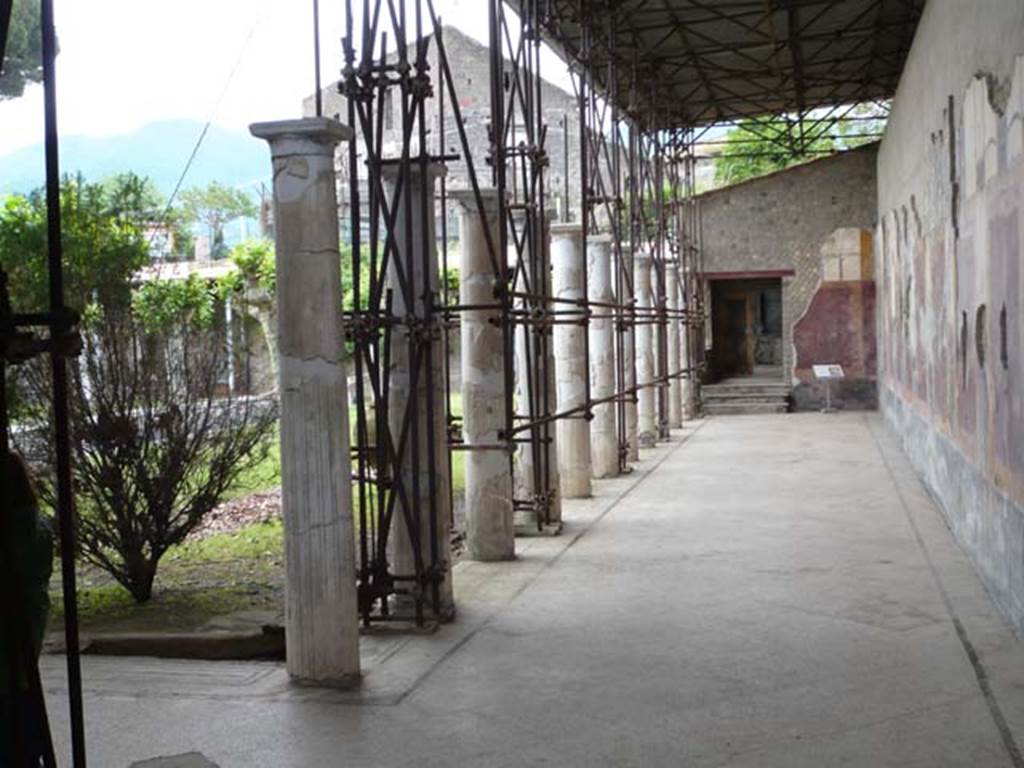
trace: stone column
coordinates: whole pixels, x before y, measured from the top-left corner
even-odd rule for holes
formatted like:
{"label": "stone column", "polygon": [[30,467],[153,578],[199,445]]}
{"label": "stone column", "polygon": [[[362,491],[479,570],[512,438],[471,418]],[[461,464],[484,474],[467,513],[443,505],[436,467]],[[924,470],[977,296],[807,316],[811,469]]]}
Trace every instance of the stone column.
{"label": "stone column", "polygon": [[[557,389],[556,393],[557,413],[584,407],[586,402],[586,378],[588,374],[586,356],[586,326],[559,322],[554,328],[553,340]],[[562,498],[585,498],[591,496],[591,475],[590,424],[583,411],[573,416],[558,420],[556,426],[561,492]],[[582,226],[577,223],[552,223],[551,228],[551,253],[553,292],[556,299],[578,301],[584,300],[585,276],[582,249]],[[558,302],[557,307],[562,312],[574,309],[573,305]]]}
{"label": "stone column", "polygon": [[[591,400],[599,400],[610,397],[615,393],[614,324],[610,306],[598,306],[591,309],[593,316],[589,325],[589,353]],[[591,423],[591,443],[592,473],[595,478],[614,477],[619,471],[615,405],[612,401],[593,406],[593,419]],[[611,238],[608,234],[589,236],[587,260],[588,297],[590,301],[609,305],[614,302],[611,271]]]}
{"label": "stone column", "polygon": [[297,680],[332,685],[352,685],[360,678],[355,542],[352,516],[347,384],[343,353],[339,243],[334,163],[335,145],[352,137],[351,128],[325,118],[306,119],[254,124],[251,133],[269,142],[273,165],[276,245],[282,484],[282,512],[285,530],[287,670]]}
{"label": "stone column", "polygon": [[[486,233],[488,227],[495,250],[499,244],[499,197],[496,188],[482,188],[484,215],[480,212],[475,194],[470,190],[449,193],[461,206],[460,235],[460,303],[464,305],[493,305],[493,309],[471,309],[461,313],[461,350],[463,437],[467,445],[498,446],[499,432],[505,428],[505,365],[500,303],[495,294],[497,282]],[[465,507],[467,552],[471,559],[487,561],[512,559],[514,555],[514,537],[511,469],[507,449],[488,447],[465,451]]]}
{"label": "stone column", "polygon": [[[683,401],[682,414],[684,420],[689,420],[695,418],[696,414],[694,399],[694,393],[693,378],[696,374],[690,370],[683,379],[681,396]],[[682,366],[689,368],[692,364],[690,349],[693,334],[688,324],[683,324],[681,335],[681,360]]]}
{"label": "stone column", "polygon": [[[554,524],[560,525],[562,521],[562,499],[558,452],[558,444],[557,427],[555,423],[548,424],[547,433],[550,441],[547,445],[547,453],[551,487],[549,489],[550,521]],[[544,331],[547,337],[546,351],[547,357],[547,410],[549,414],[557,414],[557,383],[553,327],[547,326]],[[551,237],[550,230],[553,222],[557,220],[557,212],[552,210],[545,213],[541,241],[544,247],[546,268],[545,273],[544,292],[546,297],[553,297],[553,269],[551,259]],[[547,305],[548,311],[557,311],[557,306],[550,300]]]}
{"label": "stone column", "polygon": [[[529,374],[536,365],[536,342],[533,326],[517,322],[513,328],[513,336],[516,414],[527,418],[531,416],[531,392],[535,398],[537,394],[531,386]],[[535,466],[533,446],[526,442],[518,442],[515,451],[515,464],[513,480],[515,497],[522,500],[532,500],[535,494],[534,473]],[[525,237],[525,211],[518,209],[509,212],[509,230],[506,234],[508,265],[510,272],[515,272],[517,265],[517,253],[513,229],[520,240]],[[521,511],[516,514],[516,524],[524,530],[536,525],[536,517],[531,513]],[[512,301],[520,317],[526,312],[529,305],[526,299],[518,297]],[[512,290],[522,293],[526,291],[527,280],[520,272]],[[530,244],[525,242],[522,260],[527,266],[530,262]],[[532,432],[521,432],[516,436],[520,439],[532,438]]]}
{"label": "stone column", "polygon": [[679,310],[680,306],[680,289],[678,277],[678,266],[673,260],[665,264],[667,307],[669,315],[667,332],[668,336],[668,352],[667,373],[674,378],[669,379],[668,398],[668,425],[670,429],[681,428],[683,403],[682,394],[682,381],[679,377],[681,351]]}
{"label": "stone column", "polygon": [[[625,405],[625,431],[628,444],[627,461],[637,462],[639,458],[638,414],[636,393],[631,393]],[[625,368],[625,389],[630,390],[636,386],[636,325],[630,322],[624,334]],[[634,303],[635,308],[634,261],[632,247],[625,244],[622,248],[623,272],[629,276],[629,283],[634,289],[622,298],[623,303]]]}
{"label": "stone column", "polygon": [[[410,426],[404,450],[398,455],[397,477],[402,479],[419,533],[421,558],[428,567],[432,558],[432,536],[442,578],[438,589],[442,619],[454,616],[451,575],[450,530],[450,480],[448,467],[443,349],[437,326],[415,335],[408,325],[398,325],[392,330],[388,425],[397,452],[408,408],[412,408],[417,432]],[[447,172],[441,163],[428,163],[425,180],[419,162],[413,161],[404,180],[394,227],[395,250],[388,268],[387,285],[393,293],[392,312],[397,318],[415,318],[418,326],[429,315],[425,296],[436,302],[439,288],[439,274],[435,232],[434,182]],[[415,573],[416,549],[399,500],[396,504],[391,533],[391,561],[394,574],[409,576]],[[395,200],[400,167],[397,163],[384,165],[381,172],[389,205]],[[410,286],[407,296],[399,280],[397,259]],[[417,352],[421,365],[413,387],[413,352]],[[413,468],[414,441],[418,458],[418,476]],[[398,600],[400,611],[409,601]],[[419,485],[414,492],[414,475]],[[433,451],[433,466],[428,458]],[[428,606],[432,595],[426,595]],[[405,206],[410,206],[407,218]]]}
{"label": "stone column", "polygon": [[667,317],[664,311],[667,307],[666,273],[664,267],[659,268],[656,260],[652,266],[653,301],[658,320],[654,328],[653,342],[654,352],[654,378],[658,382],[656,388],[657,440],[666,440],[669,436],[669,388],[665,379],[666,375],[668,346],[668,328]]}
{"label": "stone column", "polygon": [[649,448],[654,446],[657,436],[657,395],[656,388],[652,383],[655,371],[654,348],[653,300],[651,280],[652,266],[652,257],[647,253],[642,251],[634,254],[634,288],[640,320],[636,328],[635,340],[636,358],[636,373],[638,384],[641,388],[638,393],[638,439],[640,447]]}
{"label": "stone column", "polygon": [[[532,368],[534,380],[534,401],[541,402],[541,412],[532,416],[557,413],[555,360],[552,328],[521,325],[516,327],[514,342],[515,350],[516,396],[519,414],[528,414],[530,389],[526,375]],[[540,490],[548,496],[549,516],[552,525],[561,522],[561,502],[557,450],[557,427],[554,423],[538,427],[535,433],[540,441],[547,437],[542,450],[548,469],[548,487]],[[515,479],[515,490],[518,498],[532,498],[536,492],[534,486],[534,452],[529,444],[521,443],[517,451],[517,467]],[[545,262],[548,266],[542,284],[531,286],[534,292],[543,291],[544,296],[552,296],[549,231],[546,221],[541,228],[540,241],[545,250]],[[521,213],[516,219],[516,231],[522,236],[525,218]],[[523,525],[536,530],[536,516],[522,521]],[[523,257],[526,264],[533,263],[528,243]],[[540,379],[541,367],[545,367],[547,376],[546,391]],[[525,299],[517,301],[517,306],[524,309],[530,304]],[[519,283],[516,290],[525,290],[525,284]],[[549,310],[554,306],[545,301],[545,308]],[[510,253],[510,267],[514,268],[513,258]],[[527,351],[532,359],[528,368]]]}
{"label": "stone column", "polygon": [[[695,418],[695,410],[693,402],[693,391],[692,372],[688,372],[681,381],[682,417],[686,421]],[[688,320],[681,322],[680,330],[680,366],[688,369],[691,364],[690,348],[692,341],[692,331]],[[690,300],[685,290],[681,292],[681,308],[687,312],[691,306]]]}

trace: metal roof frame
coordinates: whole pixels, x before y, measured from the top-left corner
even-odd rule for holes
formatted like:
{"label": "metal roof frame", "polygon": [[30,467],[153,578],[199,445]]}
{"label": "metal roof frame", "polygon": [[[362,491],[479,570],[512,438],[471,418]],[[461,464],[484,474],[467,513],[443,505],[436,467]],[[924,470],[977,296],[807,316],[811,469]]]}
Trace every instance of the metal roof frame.
{"label": "metal roof frame", "polygon": [[[789,114],[800,120],[813,109],[888,99],[894,94],[925,0],[549,0],[540,35],[574,67],[587,68],[602,91],[617,94],[618,106],[640,125],[648,129],[695,127],[762,116]],[[528,0],[505,0],[515,9]]]}

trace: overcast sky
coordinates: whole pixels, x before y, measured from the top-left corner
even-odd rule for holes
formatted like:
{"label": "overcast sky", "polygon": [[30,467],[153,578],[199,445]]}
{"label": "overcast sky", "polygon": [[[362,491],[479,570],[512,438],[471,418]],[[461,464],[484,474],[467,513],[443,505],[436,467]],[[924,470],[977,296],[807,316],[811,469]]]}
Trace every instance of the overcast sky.
{"label": "overcast sky", "polygon": [[[54,0],[61,52],[58,61],[58,117],[61,134],[113,135],[127,133],[150,121],[187,118],[241,128],[254,121],[300,116],[302,98],[313,92],[312,0]],[[21,99],[0,103],[0,155],[42,140],[42,87],[32,86]],[[343,0],[321,0],[322,73],[325,81],[336,79],[341,66],[340,38],[343,34]],[[452,23],[479,40],[486,41],[486,4],[480,0],[435,0],[435,7],[445,23]],[[552,57],[546,78],[565,81],[565,66]]]}

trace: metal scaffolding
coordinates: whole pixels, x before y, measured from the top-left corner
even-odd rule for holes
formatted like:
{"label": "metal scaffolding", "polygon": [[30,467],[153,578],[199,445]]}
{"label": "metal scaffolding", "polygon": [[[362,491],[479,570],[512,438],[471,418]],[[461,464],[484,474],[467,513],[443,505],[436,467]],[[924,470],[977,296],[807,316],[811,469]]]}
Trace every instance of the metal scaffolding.
{"label": "metal scaffolding", "polygon": [[[551,4],[542,0],[489,1],[490,87],[489,143],[484,154],[468,138],[438,16],[430,0],[364,1],[359,12],[346,0],[345,68],[339,85],[356,138],[347,148],[348,210],[352,246],[347,258],[355,307],[344,316],[355,378],[353,462],[359,557],[358,577],[361,621],[442,621],[451,616],[449,532],[453,523],[452,452],[507,451],[518,533],[557,532],[560,523],[555,423],[567,419],[593,419],[597,407],[613,407],[618,472],[628,472],[638,447],[628,422],[643,389],[656,393],[657,439],[669,438],[670,384],[689,380],[696,400],[702,359],[704,313],[699,244],[699,210],[694,201],[695,130],[662,128],[661,116],[622,110],[622,100],[645,105],[646,76],[638,56],[630,65],[629,94],[619,93],[619,59],[605,47],[615,34],[616,16],[606,13],[602,33],[586,31],[570,62],[578,112],[580,199],[562,205],[562,220],[576,218],[582,230],[581,266],[588,264],[587,235],[609,235],[612,267],[612,298],[558,299],[551,288],[546,133],[541,66],[542,31],[551,42]],[[504,424],[495,444],[474,445],[462,439],[462,418],[454,407],[448,349],[464,312],[495,309],[503,340]],[[484,227],[493,275],[493,305],[461,304],[449,295],[446,203],[451,192],[442,164],[463,164],[478,216],[497,215],[497,239]],[[614,382],[611,392],[595,397],[587,378],[583,406],[560,408],[556,400],[552,332],[558,324],[587,328],[605,319],[614,323]],[[654,374],[638,382],[634,348],[641,325],[654,332]],[[643,252],[653,260],[654,291],[639,303],[634,288],[633,254]],[[500,205],[489,215],[484,202],[484,165]],[[400,146],[385,146],[384,118],[402,127]],[[448,141],[448,125],[456,129],[456,141]],[[588,13],[587,2],[578,2],[578,14]],[[670,291],[682,300],[669,307]],[[670,341],[682,349],[670,355]]]}
{"label": "metal scaffolding", "polygon": [[[446,98],[459,136],[459,156],[466,165],[481,216],[486,217],[475,162],[469,146],[437,16],[429,0],[397,3],[363,2],[361,30],[355,31],[353,1],[345,0],[348,35],[343,40],[345,67],[340,85],[347,102],[347,119],[357,136],[348,146],[348,196],[352,241],[349,255],[354,307],[344,318],[355,369],[355,434],[353,457],[359,565],[357,581],[362,622],[401,620],[419,623],[449,619],[454,609],[450,595],[451,449],[474,450],[458,440],[458,419],[452,414],[448,366],[449,330],[463,306],[453,305],[439,268],[448,264],[446,248],[438,262],[434,225],[436,216],[434,180],[444,174],[444,161],[455,159],[444,145],[444,108],[438,110],[440,145],[431,153],[432,124],[427,111],[427,100]],[[385,110],[401,127],[402,145],[389,156],[383,141]],[[506,283],[502,243],[488,242],[497,287]],[[506,353],[507,435],[512,433],[513,368]],[[512,313],[509,291],[500,288],[494,297],[504,319]],[[438,68],[436,86],[430,71],[430,46]],[[511,349],[511,323],[505,321],[506,352]]]}

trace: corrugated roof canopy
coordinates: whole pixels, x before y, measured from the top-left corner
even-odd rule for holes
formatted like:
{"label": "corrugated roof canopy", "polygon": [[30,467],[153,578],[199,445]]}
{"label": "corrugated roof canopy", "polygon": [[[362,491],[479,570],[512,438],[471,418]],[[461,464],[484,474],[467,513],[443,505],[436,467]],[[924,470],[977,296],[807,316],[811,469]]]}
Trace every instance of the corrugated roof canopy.
{"label": "corrugated roof canopy", "polygon": [[[893,95],[925,0],[555,0],[551,0],[551,14],[545,25],[545,37],[571,59],[584,60],[602,87],[624,110],[650,127],[696,126],[751,116],[801,112],[818,107],[888,98]],[[616,61],[614,82],[609,83],[609,60]]]}

